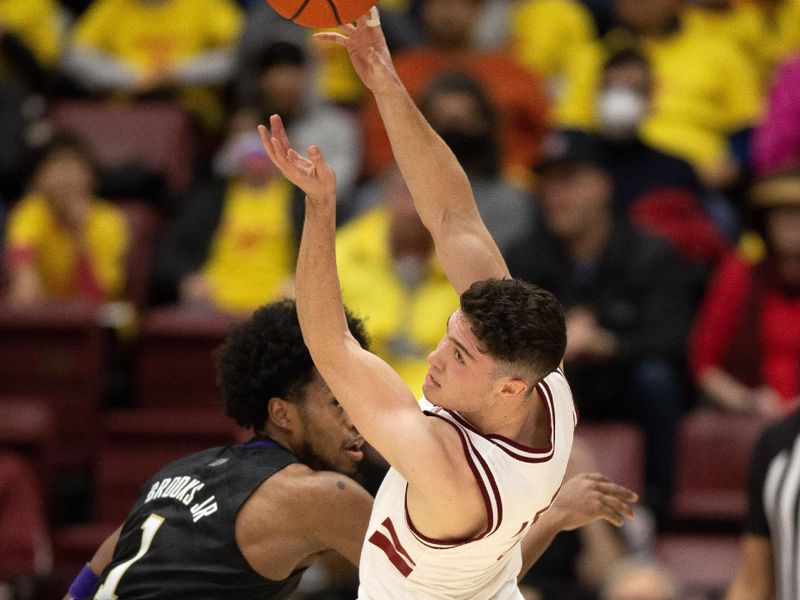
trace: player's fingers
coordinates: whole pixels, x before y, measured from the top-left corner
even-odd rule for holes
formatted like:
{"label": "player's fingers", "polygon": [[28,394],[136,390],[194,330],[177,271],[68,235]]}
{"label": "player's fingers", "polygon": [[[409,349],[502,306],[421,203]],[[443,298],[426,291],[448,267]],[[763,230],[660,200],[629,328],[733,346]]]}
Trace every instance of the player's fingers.
{"label": "player's fingers", "polygon": [[291,148],[291,144],[285,130],[282,120],[279,115],[275,114],[270,117],[271,128],[273,137],[277,138],[282,147],[284,152],[288,153]]}
{"label": "player's fingers", "polygon": [[314,33],[312,37],[316,40],[326,42],[331,42],[336,43],[345,47],[349,38],[341,33],[335,32],[318,32]]}
{"label": "player's fingers", "polygon": [[356,27],[351,23],[344,23],[338,27],[339,31],[348,36],[354,32],[355,30],[356,32]]}
{"label": "player's fingers", "polygon": [[303,156],[297,152],[293,149],[290,149],[287,154],[290,159],[297,165],[305,168],[309,167],[313,167],[313,162],[309,159]]}
{"label": "player's fingers", "polygon": [[594,481],[609,481],[603,474],[595,472],[590,473],[583,473],[579,475],[582,477]]}
{"label": "player's fingers", "polygon": [[625,515],[630,517],[634,517],[635,513],[631,507],[626,503],[612,496],[605,496],[602,501],[606,507],[610,508],[620,515]]}
{"label": "player's fingers", "polygon": [[276,161],[275,153],[272,145],[269,133],[267,129],[263,124],[259,124],[257,128],[263,145],[266,152],[269,157],[274,164]]}
{"label": "player's fingers", "polygon": [[315,167],[320,167],[326,164],[321,150],[318,146],[314,145],[309,148],[309,156]]}
{"label": "player's fingers", "polygon": [[607,507],[602,510],[600,517],[613,525],[617,527],[621,527],[624,523],[622,517],[611,509]]}
{"label": "player's fingers", "polygon": [[380,26],[380,19],[379,12],[377,6],[373,6],[367,14],[365,21],[365,25],[372,27],[376,27]]}
{"label": "player's fingers", "polygon": [[597,482],[595,485],[596,489],[604,494],[615,496],[630,502],[634,502],[638,501],[638,494],[623,486],[610,482],[607,481],[603,482]]}

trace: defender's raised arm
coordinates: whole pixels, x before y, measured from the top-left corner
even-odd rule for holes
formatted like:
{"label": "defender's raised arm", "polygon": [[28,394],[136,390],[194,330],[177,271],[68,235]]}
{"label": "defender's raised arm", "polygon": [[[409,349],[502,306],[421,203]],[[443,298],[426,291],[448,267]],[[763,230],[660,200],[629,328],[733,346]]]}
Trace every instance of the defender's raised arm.
{"label": "defender's raised arm", "polygon": [[394,156],[410,191],[417,211],[433,238],[441,265],[457,292],[461,293],[476,280],[509,277],[509,272],[497,246],[480,218],[467,176],[451,150],[427,122],[397,76],[377,16],[377,8],[368,15],[359,19],[356,24],[343,27],[341,33],[329,32],[315,34],[316,39],[338,43],[347,49],[355,69],[364,83],[373,93],[390,140]]}

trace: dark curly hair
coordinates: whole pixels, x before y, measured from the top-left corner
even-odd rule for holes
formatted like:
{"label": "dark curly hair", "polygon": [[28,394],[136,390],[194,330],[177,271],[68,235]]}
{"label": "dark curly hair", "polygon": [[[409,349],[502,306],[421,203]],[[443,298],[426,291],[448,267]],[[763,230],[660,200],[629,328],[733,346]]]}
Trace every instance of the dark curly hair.
{"label": "dark curly hair", "polygon": [[562,306],[551,293],[535,285],[516,279],[490,279],[473,283],[460,297],[461,307],[482,350],[500,362],[501,373],[523,377],[532,385],[558,367],[566,349],[566,327]]}
{"label": "dark curly hair", "polygon": [[[224,399],[224,412],[242,427],[251,427],[258,431],[266,425],[268,400],[273,397],[299,402],[304,399],[303,388],[313,380],[314,366],[310,354],[303,340],[294,300],[285,299],[268,304],[256,310],[248,321],[232,327],[226,340],[215,352],[218,371],[218,382],[222,388]],[[364,348],[368,347],[368,339],[361,321],[346,311],[348,325],[352,334]]]}

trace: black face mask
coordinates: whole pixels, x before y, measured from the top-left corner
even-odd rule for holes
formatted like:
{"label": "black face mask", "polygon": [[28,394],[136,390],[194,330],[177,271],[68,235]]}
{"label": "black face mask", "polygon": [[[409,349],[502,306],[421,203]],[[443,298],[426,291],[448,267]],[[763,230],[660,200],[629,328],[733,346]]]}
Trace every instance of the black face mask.
{"label": "black face mask", "polygon": [[439,134],[458,159],[465,171],[470,175],[484,176],[488,177],[498,175],[500,167],[499,154],[496,142],[490,132],[475,134],[466,133],[459,130],[441,130]]}

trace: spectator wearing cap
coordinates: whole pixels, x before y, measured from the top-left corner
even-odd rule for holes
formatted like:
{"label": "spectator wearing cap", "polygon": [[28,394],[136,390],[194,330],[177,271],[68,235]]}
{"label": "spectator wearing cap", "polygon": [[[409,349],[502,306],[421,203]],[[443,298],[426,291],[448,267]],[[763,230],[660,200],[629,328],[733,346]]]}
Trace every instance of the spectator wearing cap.
{"label": "spectator wearing cap", "polygon": [[733,252],[720,267],[711,285],[694,325],[690,348],[690,365],[700,389],[711,402],[724,409],[775,417],[792,411],[800,402],[800,260],[800,171],[795,170],[763,179],[753,186],[749,197],[756,214],[756,227],[762,236],[766,250],[764,257],[756,262]]}
{"label": "spectator wearing cap", "polygon": [[680,260],[665,242],[646,234],[624,220],[615,218],[612,208],[613,180],[603,160],[602,147],[594,136],[559,135],[548,140],[540,170],[539,206],[542,218],[539,227],[511,248],[506,257],[512,274],[550,290],[561,300],[566,312],[568,342],[565,356],[566,368],[582,420],[625,419],[638,423],[646,435],[647,493],[645,501],[658,511],[665,508],[671,486],[674,442],[677,424],[684,406],[682,360],[691,316],[690,285]]}

